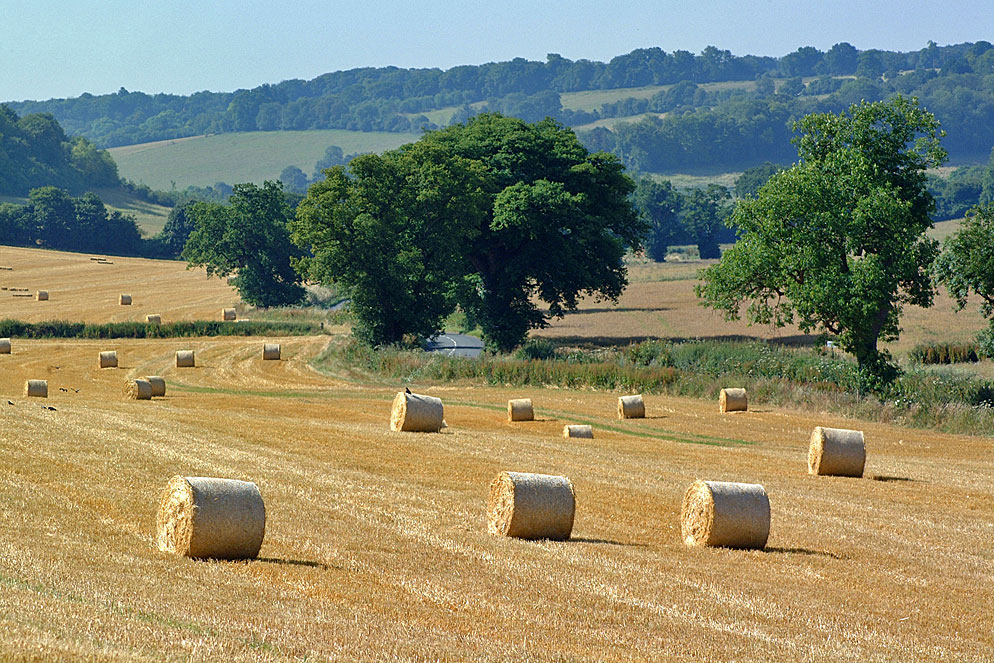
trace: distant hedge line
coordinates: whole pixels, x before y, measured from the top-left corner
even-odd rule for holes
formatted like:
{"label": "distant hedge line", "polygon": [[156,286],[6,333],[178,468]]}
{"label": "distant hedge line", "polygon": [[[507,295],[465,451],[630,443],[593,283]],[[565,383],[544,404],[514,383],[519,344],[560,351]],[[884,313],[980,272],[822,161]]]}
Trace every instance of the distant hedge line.
{"label": "distant hedge line", "polygon": [[50,321],[30,323],[12,319],[0,320],[0,337],[39,338],[156,338],[216,336],[301,335],[320,333],[320,324],[310,322],[258,321],[226,322],[218,321],[196,321],[165,323],[125,322],[96,324],[65,321]]}

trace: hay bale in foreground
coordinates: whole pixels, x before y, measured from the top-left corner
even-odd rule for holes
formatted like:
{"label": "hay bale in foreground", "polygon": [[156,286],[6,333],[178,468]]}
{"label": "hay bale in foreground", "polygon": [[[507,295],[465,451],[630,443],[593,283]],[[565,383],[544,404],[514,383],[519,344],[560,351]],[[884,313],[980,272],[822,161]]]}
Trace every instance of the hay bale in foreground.
{"label": "hay bale in foreground", "polygon": [[236,320],[236,312],[234,308],[223,308],[222,311],[222,321],[232,321]]}
{"label": "hay bale in foreground", "polygon": [[592,427],[591,425],[565,425],[563,431],[563,438],[587,438],[591,439],[594,437]]}
{"label": "hay bale in foreground", "polygon": [[161,316],[158,314],[150,314],[146,316],[146,323],[161,324]]}
{"label": "hay bale in foreground", "polygon": [[534,421],[534,411],[531,399],[512,399],[508,401],[508,421]]}
{"label": "hay bale in foreground", "polygon": [[142,379],[131,379],[126,381],[123,389],[123,393],[126,398],[130,400],[151,400],[152,396],[152,387],[148,380]]}
{"label": "hay bale in foreground", "polygon": [[812,432],[809,449],[808,464],[810,474],[856,477],[863,477],[866,456],[863,431],[819,427]]}
{"label": "hay bale in foreground", "polygon": [[443,418],[444,414],[444,408],[441,400],[435,397],[419,394],[399,392],[393,400],[390,423],[390,428],[394,431],[421,432],[439,432],[444,426]]}
{"label": "hay bale in foreground", "polygon": [[0,338],[0,354],[11,354],[11,342],[10,338]]}
{"label": "hay bale in foreground", "polygon": [[256,558],[264,538],[266,514],[263,500],[256,483],[223,478],[191,477],[174,476],[169,482],[164,491],[157,514],[157,545],[160,550],[193,558],[235,559]]}
{"label": "hay bale in foreground", "polygon": [[117,367],[118,365],[117,351],[103,351],[99,353],[99,368]]}
{"label": "hay bale in foreground", "polygon": [[618,419],[645,418],[645,407],[642,395],[620,396],[618,402]]}
{"label": "hay bale in foreground", "polygon": [[277,343],[265,343],[263,350],[263,360],[280,360],[281,356],[281,346]]}
{"label": "hay bale in foreground", "polygon": [[49,300],[49,295],[48,291],[42,290],[37,290],[35,297],[36,301],[45,301]]}
{"label": "hay bale in foreground", "polygon": [[120,305],[132,305],[132,296],[129,294],[120,294]]}
{"label": "hay bale in foreground", "polygon": [[195,367],[195,354],[193,350],[178,350],[175,355],[175,367]]}
{"label": "hay bale in foreground", "polygon": [[763,485],[755,484],[696,480],[688,489],[683,499],[681,513],[681,528],[684,541],[689,546],[715,546],[737,548],[763,548],[768,540],[770,525],[770,503]]}
{"label": "hay bale in foreground", "polygon": [[142,379],[150,383],[151,389],[151,397],[160,397],[165,395],[166,391],[166,384],[164,378],[157,376],[144,376]]}
{"label": "hay bale in foreground", "polygon": [[24,393],[26,397],[34,397],[47,398],[48,394],[48,387],[47,380],[34,380],[28,379],[25,384]]}
{"label": "hay bale in foreground", "polygon": [[719,401],[720,412],[747,411],[748,405],[746,390],[743,388],[728,388],[720,390]]}
{"label": "hay bale in foreground", "polygon": [[487,509],[488,521],[488,532],[493,535],[530,539],[566,540],[570,538],[575,512],[575,495],[573,486],[568,477],[518,472],[502,472],[491,482]]}

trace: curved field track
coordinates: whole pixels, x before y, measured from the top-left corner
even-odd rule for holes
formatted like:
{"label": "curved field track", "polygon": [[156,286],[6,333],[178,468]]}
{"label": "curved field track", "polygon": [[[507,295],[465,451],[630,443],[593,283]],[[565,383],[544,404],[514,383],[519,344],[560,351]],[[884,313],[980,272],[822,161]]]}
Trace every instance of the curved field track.
{"label": "curved field track", "polygon": [[[0,660],[255,660],[824,661],[994,660],[990,610],[994,600],[994,459],[990,440],[909,430],[753,405],[750,412],[719,416],[716,403],[647,396],[647,420],[615,420],[616,394],[548,389],[507,389],[411,386],[444,399],[448,426],[441,434],[390,433],[387,424],[395,386],[339,382],[312,372],[306,362],[326,345],[328,337],[282,338],[283,361],[262,362],[260,338],[93,341],[14,341],[13,354],[0,357]],[[153,544],[158,493],[175,474],[229,477],[257,481],[266,502],[268,527],[258,561],[200,562],[160,553]],[[766,551],[688,548],[680,541],[679,512],[682,493],[696,477],[763,483],[773,504],[772,532]],[[569,475],[576,487],[578,510],[571,542],[529,542],[486,535],[485,503],[489,481],[504,469]],[[806,475],[807,438],[816,424],[862,428],[867,435],[867,475],[860,480]],[[119,392],[128,375],[164,374],[168,394],[152,401],[124,401]],[[539,421],[510,424],[503,420],[508,397],[532,397]],[[48,379],[50,399],[25,399],[20,391],[26,378]],[[563,440],[564,423],[591,423],[593,440]],[[96,369],[97,351],[118,349],[120,369]],[[174,368],[173,351],[194,348],[199,367]]]}
{"label": "curved field track", "polygon": [[[0,290],[0,319],[12,318],[27,322],[65,320],[98,323],[130,321],[145,321],[146,314],[160,314],[163,322],[218,319],[222,308],[235,306],[240,300],[236,291],[222,279],[208,277],[203,269],[186,269],[186,262],[118,257],[105,257],[114,264],[101,264],[89,259],[96,255],[2,246],[0,250],[0,266],[13,267],[12,271],[0,271],[0,287],[26,288],[33,297],[14,297],[11,290]],[[47,301],[35,301],[33,295],[38,290],[47,290],[51,298]],[[119,297],[121,293],[133,295],[132,305],[120,305]]]}

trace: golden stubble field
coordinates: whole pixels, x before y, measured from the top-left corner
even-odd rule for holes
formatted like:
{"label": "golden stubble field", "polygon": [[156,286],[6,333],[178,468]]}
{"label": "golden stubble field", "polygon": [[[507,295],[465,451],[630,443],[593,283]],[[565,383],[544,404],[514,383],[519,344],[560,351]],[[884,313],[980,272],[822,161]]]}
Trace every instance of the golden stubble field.
{"label": "golden stubble field", "polygon": [[[448,428],[438,435],[389,432],[390,399],[405,385],[318,374],[308,362],[336,337],[130,340],[18,340],[0,360],[0,660],[187,661],[375,660],[694,661],[994,661],[991,616],[994,596],[994,456],[989,439],[938,434],[752,404],[750,412],[719,415],[716,402],[649,396],[647,420],[615,420],[616,393],[551,389],[500,389],[461,384],[409,386],[444,399]],[[162,487],[176,473],[256,481],[267,504],[267,529],[259,560],[203,563],[158,552],[154,545],[156,509]],[[695,478],[763,483],[772,503],[772,531],[765,551],[687,548],[680,540],[679,508],[683,493]],[[577,487],[577,514],[571,542],[527,542],[486,535],[485,504],[489,482],[501,469],[568,475]],[[863,429],[869,454],[863,479],[812,477],[806,473],[808,436],[815,425]],[[168,395],[153,401],[125,401],[120,390],[127,377],[163,374]],[[531,397],[539,420],[511,425],[503,418],[510,397]],[[133,272],[125,259],[115,259],[101,290],[116,296]],[[97,321],[117,308],[86,299],[78,304],[80,319]],[[563,440],[564,423],[590,423],[594,440]],[[22,397],[26,378],[49,380],[48,400]],[[187,297],[164,286],[164,314],[179,316]],[[196,350],[197,368],[175,369],[172,358],[176,349]],[[282,343],[282,361],[261,361],[265,341]],[[97,369],[101,350],[118,350],[119,368]],[[220,294],[204,304],[204,317],[231,300]],[[157,266],[196,280],[177,263]]]}

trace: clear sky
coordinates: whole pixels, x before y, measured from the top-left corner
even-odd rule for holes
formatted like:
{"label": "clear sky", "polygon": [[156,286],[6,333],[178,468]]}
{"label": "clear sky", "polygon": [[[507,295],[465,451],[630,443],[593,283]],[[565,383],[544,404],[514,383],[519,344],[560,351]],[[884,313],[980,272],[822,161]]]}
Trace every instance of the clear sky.
{"label": "clear sky", "polygon": [[658,46],[667,51],[681,49],[699,53],[707,44],[744,54],[781,56],[807,44],[825,50],[844,40],[860,49],[917,50],[932,40],[941,45],[979,40],[994,41],[994,2],[990,0],[751,0],[611,0],[556,2],[537,0],[369,0],[365,1],[299,0],[288,2],[265,0],[0,0],[0,100],[42,99],[114,92],[120,89],[187,94],[198,90],[229,91],[295,78],[308,79],[330,71],[364,66],[439,67],[507,60],[516,57],[543,60],[548,53],[603,61],[640,47]]}

